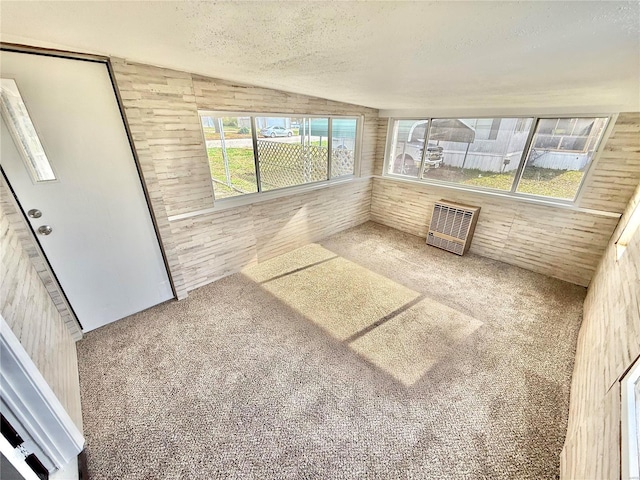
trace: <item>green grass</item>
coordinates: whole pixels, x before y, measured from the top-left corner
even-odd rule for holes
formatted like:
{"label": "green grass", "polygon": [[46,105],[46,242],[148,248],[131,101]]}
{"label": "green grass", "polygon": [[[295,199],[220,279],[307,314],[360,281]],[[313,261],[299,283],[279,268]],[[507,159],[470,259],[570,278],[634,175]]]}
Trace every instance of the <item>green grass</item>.
{"label": "green grass", "polygon": [[[232,183],[235,187],[245,192],[257,192],[254,158],[252,148],[228,148],[227,152]],[[223,157],[221,148],[212,147],[207,149],[212,178],[222,182],[226,183],[226,178]],[[217,182],[214,182],[214,188],[217,198],[223,198],[241,194],[241,193]]]}
{"label": "green grass", "polygon": [[580,185],[584,173],[580,171],[564,171],[560,174],[554,173],[558,170],[533,168],[526,170],[519,184],[518,191],[522,193],[527,193],[565,199],[573,199]]}
{"label": "green grass", "polygon": [[[573,199],[582,180],[583,172],[577,171],[558,170],[532,167],[527,167],[518,186],[518,192],[564,199]],[[442,167],[437,169],[432,169],[425,173],[425,178],[435,179],[468,185],[510,191],[514,178],[515,172],[499,174],[501,173],[488,172],[475,169],[463,169],[452,167]]]}
{"label": "green grass", "polygon": [[[517,192],[564,199],[573,199],[582,179],[583,172],[548,169],[534,167],[530,167],[525,169]],[[463,169],[452,167],[443,167],[436,169],[432,169],[426,172],[425,178],[441,180],[468,185],[510,191],[514,178],[514,172],[502,174],[482,171],[475,169]],[[249,148],[228,148],[229,167],[233,186],[242,191],[251,193],[257,191],[253,149]],[[214,187],[217,199],[237,195],[241,193],[218,182],[226,183],[222,148],[208,148],[209,162],[212,176],[216,181]]]}
{"label": "green grass", "polygon": [[[212,179],[218,180],[213,182],[215,194],[217,199],[240,195],[244,192],[249,193],[257,192],[254,157],[252,148],[227,148],[227,154],[229,161],[229,167],[232,184],[236,189],[226,186],[226,177],[222,152],[222,148],[218,147],[207,148]],[[278,166],[270,166],[268,177],[264,171],[263,182],[263,188],[266,190],[288,186],[284,184],[270,184],[266,182],[266,178],[279,178],[279,173]],[[282,172],[286,178],[286,167],[281,167]],[[242,190],[240,193],[237,189]]]}

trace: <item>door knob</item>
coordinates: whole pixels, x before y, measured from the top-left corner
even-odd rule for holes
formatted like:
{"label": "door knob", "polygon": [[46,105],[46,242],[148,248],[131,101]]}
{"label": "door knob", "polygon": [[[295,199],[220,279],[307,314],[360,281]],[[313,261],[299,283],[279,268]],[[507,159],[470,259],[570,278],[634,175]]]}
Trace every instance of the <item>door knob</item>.
{"label": "door knob", "polygon": [[43,225],[38,228],[38,233],[40,233],[42,235],[49,235],[51,232],[52,234],[52,227],[48,225]]}
{"label": "door knob", "polygon": [[42,216],[42,212],[40,210],[36,209],[30,209],[27,213],[30,218],[39,218]]}

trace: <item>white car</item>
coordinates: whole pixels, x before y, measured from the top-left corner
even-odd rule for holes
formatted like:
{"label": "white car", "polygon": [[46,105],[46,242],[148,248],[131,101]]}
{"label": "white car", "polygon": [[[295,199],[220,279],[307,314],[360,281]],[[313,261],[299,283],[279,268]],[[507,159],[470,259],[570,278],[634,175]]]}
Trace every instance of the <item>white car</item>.
{"label": "white car", "polygon": [[291,137],[293,134],[292,130],[279,126],[270,126],[260,130],[260,135],[263,137],[272,137],[270,138],[279,137]]}

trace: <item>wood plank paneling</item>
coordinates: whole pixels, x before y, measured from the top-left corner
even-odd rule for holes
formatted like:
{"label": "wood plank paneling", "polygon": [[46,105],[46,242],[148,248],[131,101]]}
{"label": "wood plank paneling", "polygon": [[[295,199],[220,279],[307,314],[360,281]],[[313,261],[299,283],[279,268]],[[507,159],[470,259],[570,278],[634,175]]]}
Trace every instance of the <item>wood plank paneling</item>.
{"label": "wood plank paneling", "polygon": [[342,230],[368,221],[371,190],[370,179],[330,187],[305,193],[176,221],[172,223],[173,234],[178,244],[178,253],[182,267],[187,289],[191,290],[259,262],[315,241]]}
{"label": "wood plank paneling", "polygon": [[386,152],[386,148],[387,134],[389,123],[389,118],[378,118],[377,140],[376,149],[377,153],[374,170],[374,175],[382,175],[384,168],[384,159]]}
{"label": "wood plank paneling", "polygon": [[[82,431],[82,417],[80,405],[80,392],[75,341],[52,299],[39,276],[13,227],[13,223],[5,211],[3,202],[0,211],[0,312],[78,428]],[[6,195],[6,188],[2,188],[2,195]]]}
{"label": "wood plank paneling", "polygon": [[561,478],[569,480],[611,480],[620,478],[620,384],[616,382],[604,396],[598,408],[592,412],[592,416],[584,419],[567,438],[566,442],[561,454]]}
{"label": "wood plank paneling", "polygon": [[210,110],[242,111],[272,113],[353,115],[358,114],[367,115],[375,119],[377,124],[377,110],[369,108],[306,95],[280,91],[256,86],[244,85],[229,81],[196,75],[192,75],[193,81],[193,87],[199,109]]}
{"label": "wood plank paneling", "polygon": [[360,169],[361,176],[373,174],[378,137],[378,118],[376,110],[319,98],[246,85],[112,59],[115,76],[151,200],[178,297],[185,298],[187,291],[237,271],[253,262],[284,252],[365,221],[369,219],[371,188],[370,181],[342,184],[278,199],[169,222],[169,216],[211,208],[213,204],[212,187],[205,146],[199,122],[198,109],[292,114],[297,116],[311,114],[362,116],[364,120]]}
{"label": "wood plank paneling", "polygon": [[383,178],[375,178],[373,186],[371,219],[377,222],[426,238],[434,203],[441,199],[482,207],[470,251],[485,256],[584,286],[589,283],[618,219],[613,217],[517,201],[507,198],[502,198],[422,184]]}
{"label": "wood plank paneling", "polygon": [[252,207],[256,237],[256,244],[258,261],[263,261],[346,229],[368,221],[370,216],[371,180],[365,180],[314,191],[294,197],[285,197],[272,202],[257,204]]}
{"label": "wood plank paneling", "polygon": [[593,171],[589,175],[583,189],[579,203],[580,207],[618,213],[623,213],[640,180],[640,113],[620,113]]}
{"label": "wood plank paneling", "polygon": [[162,195],[167,216],[169,216],[210,207],[213,201],[213,195],[207,158],[190,74],[119,61],[113,61],[118,87],[125,105],[128,120],[134,133],[134,141],[145,140],[144,147],[151,156]]}
{"label": "wood plank paneling", "polygon": [[177,250],[187,290],[191,290],[227,275],[235,272],[247,265],[253,264],[256,258],[255,243],[255,237],[250,212],[250,207],[242,207],[235,209],[226,210],[215,214],[203,215],[173,222],[171,226],[178,245]]}
{"label": "wood plank paneling", "polygon": [[567,437],[561,458],[562,478],[571,479],[613,479],[620,477],[620,379],[640,353],[640,231],[636,231],[622,257],[617,259],[615,244],[635,207],[640,201],[640,189],[639,185],[607,247],[588,290],[584,305],[584,318],[579,336],[572,385]]}

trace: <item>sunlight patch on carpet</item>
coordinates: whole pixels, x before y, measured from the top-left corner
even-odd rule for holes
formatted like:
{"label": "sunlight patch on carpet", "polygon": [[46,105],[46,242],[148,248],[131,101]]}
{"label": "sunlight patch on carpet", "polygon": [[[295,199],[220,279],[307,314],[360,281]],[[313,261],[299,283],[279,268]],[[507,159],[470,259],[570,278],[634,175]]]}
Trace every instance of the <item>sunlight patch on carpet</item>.
{"label": "sunlight patch on carpet", "polygon": [[310,266],[330,259],[337,258],[336,254],[316,244],[311,244],[306,246],[268,260],[252,266],[245,269],[242,273],[258,283],[267,282],[281,276]]}
{"label": "sunlight patch on carpet", "polygon": [[350,343],[351,348],[377,366],[408,386],[419,380],[429,369],[449,355],[455,352],[462,341],[482,326],[482,322],[438,302],[427,298]]}
{"label": "sunlight patch on carpet", "polygon": [[341,257],[317,244],[311,244],[246,269],[242,273],[281,301],[296,310],[336,338],[347,343],[353,351],[406,385],[412,385],[445,356],[453,352],[459,343],[481,326],[482,322],[433,300],[388,278]]}

